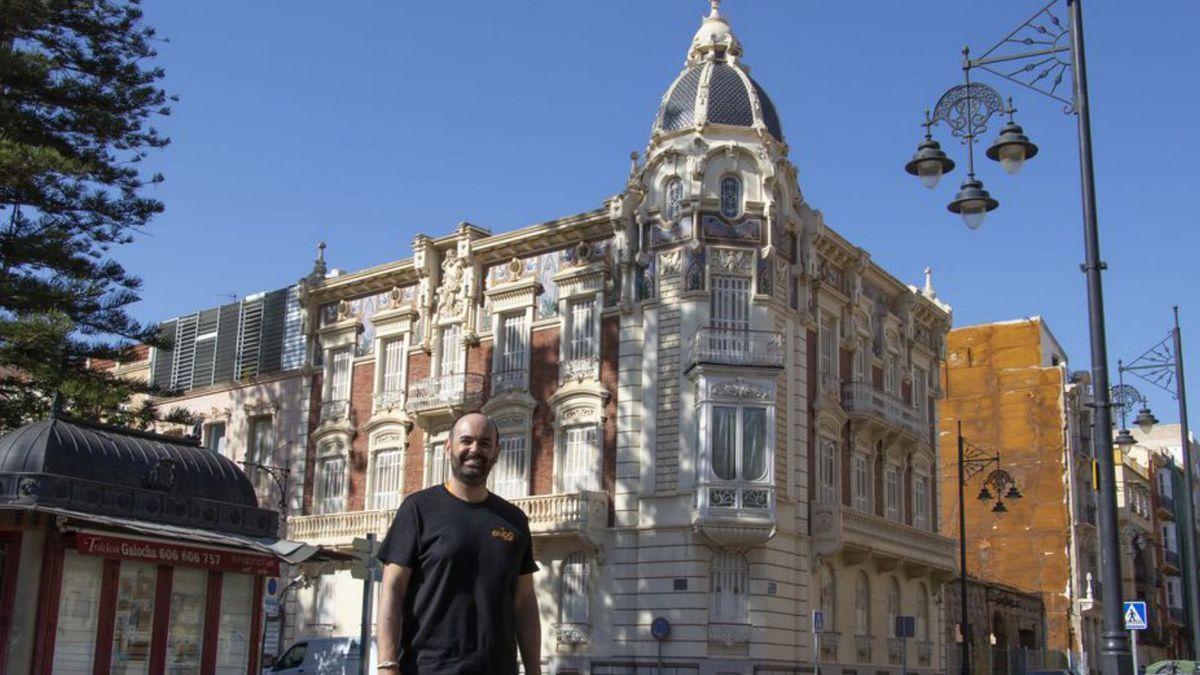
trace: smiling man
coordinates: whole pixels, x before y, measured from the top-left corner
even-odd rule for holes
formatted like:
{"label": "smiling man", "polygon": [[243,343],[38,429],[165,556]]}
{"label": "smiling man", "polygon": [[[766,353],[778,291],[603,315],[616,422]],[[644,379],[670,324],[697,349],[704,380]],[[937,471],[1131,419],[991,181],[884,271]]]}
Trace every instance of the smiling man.
{"label": "smiling man", "polygon": [[498,429],[492,420],[479,412],[461,416],[452,427],[446,449],[452,472],[446,483],[414,493],[402,502],[378,553],[384,565],[379,601],[378,670],[414,675],[469,674],[517,675],[517,648],[527,674],[540,674],[540,619],[531,575],[536,572],[527,517],[519,508],[487,490],[486,480],[499,455]]}

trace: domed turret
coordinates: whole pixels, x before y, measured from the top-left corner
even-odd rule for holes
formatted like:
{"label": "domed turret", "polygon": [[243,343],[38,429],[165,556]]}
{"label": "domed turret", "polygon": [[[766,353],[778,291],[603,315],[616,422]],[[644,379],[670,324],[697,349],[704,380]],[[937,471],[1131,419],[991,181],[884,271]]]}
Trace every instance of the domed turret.
{"label": "domed turret", "polygon": [[782,141],[783,137],[778,115],[772,102],[760,85],[748,75],[748,70],[740,61],[742,49],[727,20],[719,14],[719,0],[712,0],[712,8],[692,40],[685,68],[668,89],[656,117],[651,134],[665,134],[708,125],[722,125],[763,129],[777,140]]}

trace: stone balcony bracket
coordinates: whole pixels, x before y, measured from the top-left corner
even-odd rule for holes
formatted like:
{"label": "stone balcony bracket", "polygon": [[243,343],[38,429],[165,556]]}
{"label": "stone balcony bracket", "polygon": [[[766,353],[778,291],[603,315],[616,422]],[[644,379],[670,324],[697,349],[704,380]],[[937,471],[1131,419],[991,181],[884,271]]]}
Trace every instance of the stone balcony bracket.
{"label": "stone balcony bracket", "polygon": [[697,534],[715,546],[741,549],[761,544],[773,538],[777,530],[776,503],[774,485],[752,483],[740,484],[700,484],[696,490],[692,524]]}

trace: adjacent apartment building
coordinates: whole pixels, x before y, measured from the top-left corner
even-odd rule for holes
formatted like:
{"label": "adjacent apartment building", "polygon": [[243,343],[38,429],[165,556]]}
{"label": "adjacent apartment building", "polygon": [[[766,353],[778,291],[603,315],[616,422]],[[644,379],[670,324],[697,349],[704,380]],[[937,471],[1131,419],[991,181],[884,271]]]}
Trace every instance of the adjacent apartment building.
{"label": "adjacent apartment building", "polygon": [[[967,539],[965,544],[968,574],[985,582],[995,582],[1040,595],[1046,611],[1045,648],[1059,652],[1059,664],[1048,658],[1046,666],[1073,667],[1083,672],[1098,669],[1101,631],[1098,537],[1093,472],[1089,376],[1069,370],[1067,356],[1042,318],[1034,318],[957,328],[949,332],[942,381],[945,395],[940,404],[940,449],[942,474],[941,532],[957,538],[960,507],[964,509]],[[957,430],[960,423],[965,441],[981,458],[1000,453],[1000,465],[991,465],[965,485],[965,504],[958,504]],[[1010,473],[1025,498],[1004,500],[1008,512],[993,511],[993,502],[975,499],[988,472],[998,468]],[[969,632],[973,654],[986,654],[1001,637],[987,625],[971,625]],[[958,608],[946,607],[947,620],[956,622]],[[1009,644],[1020,644],[1016,636],[1008,635]]]}
{"label": "adjacent apartment building", "polygon": [[[624,188],[597,209],[499,234],[465,222],[444,235],[415,237],[411,257],[330,278],[317,268],[299,292],[314,362],[302,514],[289,518],[289,538],[342,547],[371,531],[382,536],[404,496],[445,480],[444,446],[452,419],[464,410],[486,410],[499,424],[501,453],[490,487],[528,512],[533,533],[546,665],[554,672],[616,673],[665,660],[678,672],[789,672],[821,663],[900,673],[905,648],[892,634],[896,616],[915,616],[917,637],[908,643],[908,672],[943,672],[940,587],[954,572],[953,542],[938,533],[943,502],[936,445],[938,380],[951,311],[930,288],[905,285],[831,228],[803,197],[776,108],[743,62],[743,47],[715,7],[692,39],[682,71],[663,96],[645,153],[633,157]],[[290,596],[291,635],[356,634],[362,583],[339,571]],[[657,643],[648,629],[657,616],[671,622],[670,639]],[[824,630],[813,640],[812,611],[823,610]]]}

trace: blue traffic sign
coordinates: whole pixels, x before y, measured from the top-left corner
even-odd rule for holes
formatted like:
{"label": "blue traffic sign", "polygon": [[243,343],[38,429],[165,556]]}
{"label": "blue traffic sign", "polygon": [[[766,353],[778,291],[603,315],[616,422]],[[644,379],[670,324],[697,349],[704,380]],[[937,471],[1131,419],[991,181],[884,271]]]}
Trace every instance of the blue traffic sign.
{"label": "blue traffic sign", "polygon": [[819,633],[824,631],[824,612],[820,610],[813,610],[812,617],[812,629],[813,633]]}
{"label": "blue traffic sign", "polygon": [[664,617],[658,617],[653,620],[650,628],[652,637],[660,642],[666,640],[670,634],[670,622]]}
{"label": "blue traffic sign", "polygon": [[1129,601],[1123,603],[1123,610],[1125,630],[1143,630],[1148,629],[1146,603],[1143,601]]}

